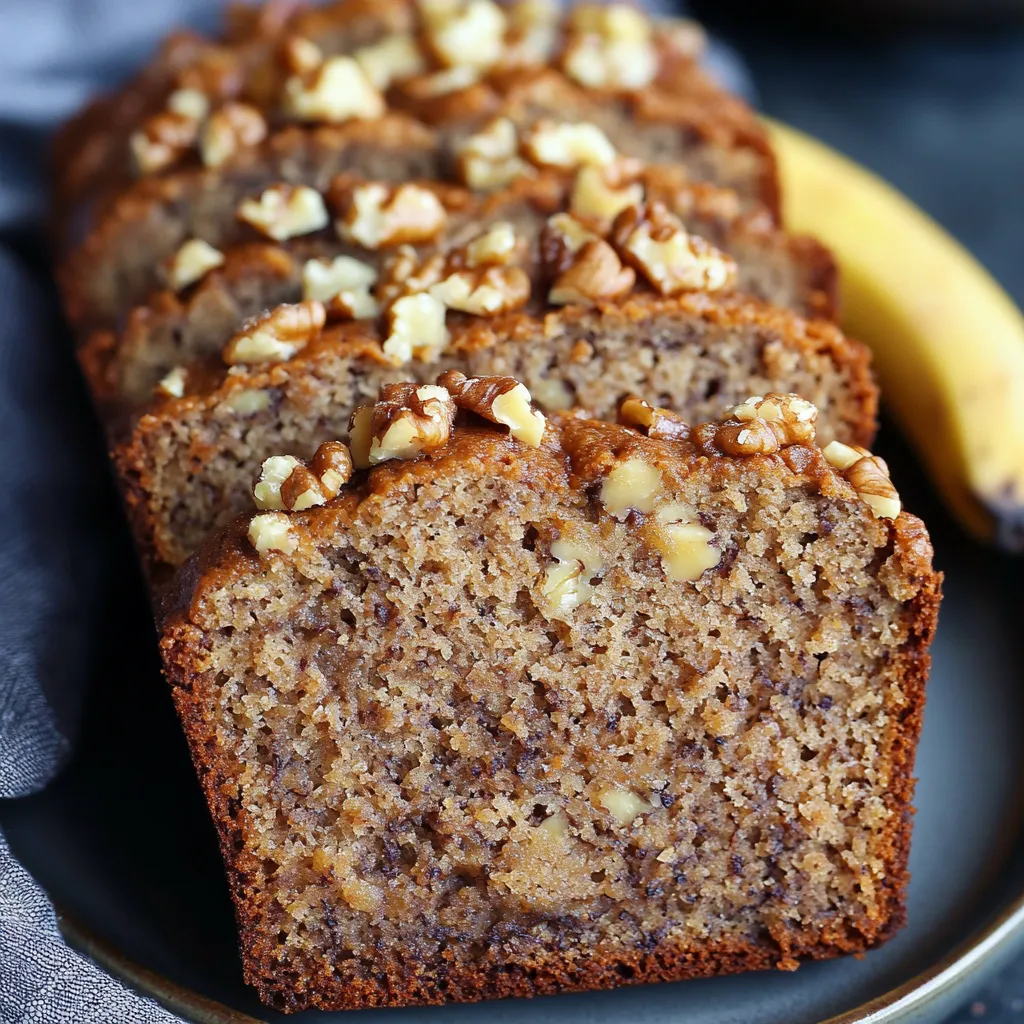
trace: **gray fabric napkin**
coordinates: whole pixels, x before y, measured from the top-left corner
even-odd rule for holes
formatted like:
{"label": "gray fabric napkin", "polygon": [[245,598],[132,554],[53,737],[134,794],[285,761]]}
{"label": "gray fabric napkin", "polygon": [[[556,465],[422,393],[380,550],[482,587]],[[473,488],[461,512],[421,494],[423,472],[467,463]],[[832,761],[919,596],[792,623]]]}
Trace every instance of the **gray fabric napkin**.
{"label": "gray fabric napkin", "polygon": [[[94,93],[125,78],[172,25],[210,28],[218,19],[218,5],[202,0],[34,0],[5,6],[0,51],[0,419],[4,432],[0,477],[0,799],[16,798],[39,790],[60,769],[71,752],[89,670],[90,641],[103,626],[100,618],[112,518],[118,515],[101,437],[79,378],[48,273],[42,241],[47,202],[45,178],[46,153],[50,132]],[[161,1024],[179,1019],[122,986],[62,941],[52,905],[0,835],[0,1024]],[[744,71],[725,48],[713,47],[708,64],[729,87],[750,94]],[[651,7],[678,10],[681,5],[662,0]]]}

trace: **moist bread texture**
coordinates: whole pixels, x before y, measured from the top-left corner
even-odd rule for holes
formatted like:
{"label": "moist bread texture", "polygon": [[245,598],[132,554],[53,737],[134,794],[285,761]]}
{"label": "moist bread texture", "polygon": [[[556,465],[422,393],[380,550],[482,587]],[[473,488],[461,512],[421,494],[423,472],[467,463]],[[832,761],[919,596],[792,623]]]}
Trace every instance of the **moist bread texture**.
{"label": "moist bread texture", "polygon": [[[322,507],[270,515],[284,531],[269,549],[254,550],[257,522],[249,516],[214,538],[181,572],[167,602],[162,647],[167,673],[221,841],[241,929],[245,975],[265,1000],[285,1010],[419,1004],[560,992],[774,967],[866,950],[889,937],[903,922],[914,751],[940,588],[925,527],[907,512],[881,519],[812,443],[786,445],[772,455],[726,456],[717,423],[660,442],[618,425],[571,419],[548,426],[541,448],[528,448],[496,427],[457,425],[446,446],[414,461],[379,464]],[[656,524],[684,513],[709,557],[692,572],[673,573]],[[615,472],[640,463],[657,483],[621,494]],[[577,587],[572,602],[557,599],[567,563]]]}
{"label": "moist bread texture", "polygon": [[[297,302],[303,297],[303,266],[308,259],[350,255],[377,269],[393,250],[372,250],[342,241],[332,228],[286,242],[246,242],[228,248],[222,253],[223,263],[183,290],[162,289],[128,314],[121,331],[93,331],[79,354],[95,397],[111,419],[151,401],[154,386],[173,368],[219,351],[243,321],[279,304]],[[659,201],[679,217],[685,229],[735,258],[738,268],[735,290],[810,317],[832,319],[837,313],[837,272],[831,254],[813,238],[789,235],[777,228],[765,210],[744,211],[735,192],[690,182],[677,169],[651,165],[635,176],[648,201]],[[495,222],[509,223],[527,252],[522,264],[534,283],[532,309],[541,309],[545,273],[538,240],[549,216],[570,207],[574,176],[550,173],[520,180],[490,197],[478,197],[456,187],[423,181],[417,185],[436,194],[449,211],[444,234],[431,245],[416,247],[420,254],[457,248]],[[337,176],[331,191],[363,183],[355,175]]]}
{"label": "moist bread texture", "polygon": [[702,293],[672,299],[639,296],[625,303],[590,308],[575,306],[541,316],[513,314],[491,319],[468,317],[451,323],[452,345],[434,361],[394,366],[383,355],[381,334],[358,322],[326,328],[289,361],[264,367],[227,367],[218,359],[189,368],[182,398],[166,399],[140,417],[130,439],[114,452],[137,542],[150,571],[180,564],[215,526],[223,525],[248,506],[250,483],[265,455],[282,450],[307,458],[323,440],[346,436],[349,416],[355,407],[374,397],[382,383],[406,379],[431,380],[442,370],[455,367],[473,376],[504,374],[523,381],[544,411],[577,409],[612,420],[622,398],[636,392],[692,421],[709,418],[753,393],[796,392],[816,404],[820,411],[818,434],[822,440],[869,446],[876,430],[877,390],[870,375],[868,351],[829,323],[806,321],[788,312],[741,298],[714,299]]}

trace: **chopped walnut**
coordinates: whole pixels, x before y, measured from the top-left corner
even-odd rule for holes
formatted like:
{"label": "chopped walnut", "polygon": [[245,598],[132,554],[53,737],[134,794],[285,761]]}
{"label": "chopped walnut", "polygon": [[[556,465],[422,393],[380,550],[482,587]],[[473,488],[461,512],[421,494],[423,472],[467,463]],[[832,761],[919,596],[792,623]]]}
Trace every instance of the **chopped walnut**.
{"label": "chopped walnut", "polygon": [[618,155],[613,145],[601,129],[589,122],[570,123],[542,120],[525,133],[522,142],[522,151],[530,161],[542,167],[574,168],[583,165],[607,166],[615,162]]}
{"label": "chopped walnut", "polygon": [[373,120],[383,115],[386,107],[383,97],[372,84],[365,71],[354,58],[345,56],[331,56],[314,68],[294,75],[284,83],[284,105],[288,113],[303,121],[341,123],[353,119]]}
{"label": "chopped walnut", "polygon": [[631,510],[646,513],[652,511],[657,496],[662,490],[662,476],[660,471],[639,457],[631,457],[617,464],[610,472],[602,484],[600,499],[610,514],[618,519],[625,519]]}
{"label": "chopped walnut", "polygon": [[172,113],[186,117],[196,122],[201,122],[209,116],[210,106],[210,100],[205,93],[198,89],[192,88],[180,88],[171,92],[167,99],[166,108]]}
{"label": "chopped walnut", "polygon": [[465,248],[465,264],[470,268],[504,265],[511,261],[515,255],[519,245],[513,225],[509,222],[501,221],[494,224],[484,232],[471,239]]}
{"label": "chopped walnut", "polygon": [[733,259],[697,236],[690,235],[679,219],[662,204],[656,202],[628,208],[617,217],[613,227],[612,238],[620,252],[664,295],[674,295],[687,290],[717,291],[731,287],[735,282],[737,268]]}
{"label": "chopped walnut", "polygon": [[340,238],[374,249],[406,243],[431,242],[444,229],[447,219],[447,211],[434,192],[414,184],[405,184],[394,187],[375,182],[344,190],[339,197],[339,204],[345,212],[335,225]]}
{"label": "chopped walnut", "polygon": [[289,510],[300,511],[323,504],[337,495],[351,477],[353,462],[347,446],[337,441],[329,441],[320,445],[309,464],[293,456],[273,456],[263,461],[260,477],[253,489],[256,506],[262,510]]}
{"label": "chopped walnut", "polygon": [[830,465],[841,473],[868,505],[876,518],[895,519],[900,513],[902,505],[898,494],[891,482],[888,467],[884,460],[862,448],[848,446],[837,441],[833,441],[823,449],[823,454]]}
{"label": "chopped walnut", "polygon": [[403,296],[395,300],[387,311],[388,335],[382,346],[384,354],[396,365],[405,364],[414,357],[424,361],[432,361],[449,346],[450,333],[446,325],[446,307],[439,299],[429,293],[421,292]]}
{"label": "chopped walnut", "polygon": [[655,407],[637,396],[632,395],[625,398],[618,409],[618,422],[639,430],[652,439],[667,440],[686,439],[690,434],[690,427],[676,414],[666,409]]}
{"label": "chopped walnut", "polygon": [[402,81],[402,93],[414,102],[425,102],[468,89],[480,82],[482,75],[481,69],[465,65],[428,72]]}
{"label": "chopped walnut", "polygon": [[238,218],[250,224],[263,234],[277,241],[281,241],[318,231],[329,224],[329,216],[321,194],[311,187],[280,184],[264,190],[259,200],[247,199],[241,203],[237,212]]}
{"label": "chopped walnut", "polygon": [[592,165],[587,165],[577,169],[570,197],[569,211],[573,217],[591,223],[602,233],[607,233],[616,217],[626,208],[640,205],[643,201],[644,193],[643,186],[638,182],[621,182],[621,174],[613,168],[604,168]]}
{"label": "chopped walnut", "polygon": [[270,408],[271,402],[271,395],[267,390],[246,388],[235,391],[226,399],[224,404],[232,411],[244,416],[254,415]]}
{"label": "chopped walnut", "polygon": [[551,546],[551,554],[556,562],[548,566],[541,589],[546,610],[551,615],[565,614],[590,601],[594,597],[595,590],[592,580],[603,571],[604,566],[596,545],[578,536],[558,538]]}
{"label": "chopped walnut", "polygon": [[371,442],[371,426],[373,406],[361,406],[352,413],[349,423],[349,430],[348,445],[355,469],[365,469],[369,467],[369,453]]}
{"label": "chopped walnut", "polygon": [[485,267],[475,269],[456,271],[431,287],[430,293],[448,308],[480,316],[495,316],[522,308],[530,297],[530,278],[520,267]]}
{"label": "chopped walnut", "polygon": [[298,545],[298,539],[293,533],[289,517],[282,512],[266,512],[253,517],[248,528],[248,539],[259,554],[264,555],[270,551],[278,551],[289,554],[295,551]]}
{"label": "chopped walnut", "polygon": [[550,216],[541,234],[540,242],[541,260],[549,275],[556,275],[567,269],[574,261],[575,255],[589,242],[601,240],[599,236],[587,228],[568,213],[561,213]]}
{"label": "chopped walnut", "polygon": [[322,329],[327,318],[323,304],[315,301],[304,301],[296,304],[284,304],[248,320],[228,342],[223,352],[223,359],[229,365],[258,363],[288,360],[309,343]]}
{"label": "chopped walnut", "polygon": [[508,24],[501,61],[504,67],[521,67],[547,64],[554,56],[558,44],[561,13],[560,5],[552,0],[519,0],[505,7]]}
{"label": "chopped walnut", "polygon": [[193,117],[165,110],[148,118],[139,129],[131,135],[129,143],[139,174],[150,175],[164,170],[176,163],[186,155],[196,143],[200,123]]}
{"label": "chopped walnut", "polygon": [[595,239],[586,243],[576,254],[570,265],[556,277],[548,294],[549,302],[555,305],[577,304],[590,305],[619,298],[630,292],[635,284],[635,272],[630,268],[624,266],[615,250],[603,239]]}
{"label": "chopped walnut", "polygon": [[448,442],[457,407],[447,390],[442,386],[399,383],[382,385],[378,400],[372,408],[368,461],[371,466],[392,459],[413,459],[421,454],[441,448]]}
{"label": "chopped walnut", "polygon": [[378,279],[377,271],[371,266],[353,257],[342,255],[332,259],[313,259],[306,262],[303,268],[303,298],[323,303],[329,318],[354,319],[367,319],[376,317],[379,313],[379,304],[370,292]]}
{"label": "chopped walnut", "polygon": [[640,797],[632,791],[616,787],[603,790],[598,794],[598,803],[622,826],[629,825],[638,817],[655,809],[653,805]]}
{"label": "chopped walnut", "polygon": [[637,90],[651,83],[658,74],[658,55],[652,40],[652,25],[642,12],[626,4],[581,5],[574,10],[569,22],[569,40],[562,57],[563,68],[569,77],[589,88]]}
{"label": "chopped walnut", "polygon": [[555,378],[549,378],[534,381],[531,391],[534,400],[542,409],[552,411],[567,411],[576,405],[575,395],[568,385],[562,380]]}
{"label": "chopped walnut", "polygon": [[668,579],[676,581],[696,580],[708,569],[720,564],[722,552],[712,544],[714,534],[698,522],[696,510],[680,502],[669,502],[655,509],[652,522],[648,524],[646,531],[653,545],[661,554]]}
{"label": "chopped walnut", "polygon": [[203,278],[211,270],[224,264],[224,257],[221,252],[201,239],[191,239],[183,244],[166,264],[166,275],[168,283],[175,292],[179,292]]}
{"label": "chopped walnut", "polygon": [[267,123],[262,113],[256,108],[248,104],[237,102],[229,102],[213,113],[204,125],[200,140],[200,151],[203,164],[208,167],[220,167],[241,150],[255,146],[266,138],[268,131]]}
{"label": "chopped walnut", "polygon": [[764,397],[754,396],[734,408],[729,418],[719,426],[714,441],[722,451],[730,455],[771,454],[790,444],[809,444],[814,441],[817,410],[814,405],[794,395],[772,393]]}
{"label": "chopped walnut", "polygon": [[299,76],[309,74],[313,72],[322,65],[324,58],[323,52],[318,45],[306,37],[292,34],[285,37],[280,46],[280,57],[285,69],[293,75]]}
{"label": "chopped walnut", "polygon": [[156,389],[159,394],[165,397],[182,398],[184,394],[187,381],[187,369],[182,366],[177,366],[168,372],[160,381]]}
{"label": "chopped walnut", "polygon": [[489,0],[464,0],[464,2],[427,7],[424,11],[427,41],[440,63],[449,67],[463,65],[485,68],[496,64],[502,56],[506,26],[506,17],[501,7]]}
{"label": "chopped walnut", "polygon": [[426,68],[426,62],[415,37],[408,33],[394,33],[373,44],[361,48],[355,52],[354,58],[373,87],[381,93],[385,92],[394,82],[420,74]]}
{"label": "chopped walnut", "polygon": [[387,304],[404,295],[409,295],[427,291],[434,285],[440,282],[450,268],[444,255],[436,253],[422,260],[412,246],[402,245],[384,261],[376,294],[379,302]]}
{"label": "chopped walnut", "polygon": [[519,156],[519,146],[518,133],[515,125],[507,116],[494,119],[479,132],[465,139],[455,150],[460,177],[467,186],[477,191],[492,191],[504,187],[521,176],[535,174],[532,167]]}
{"label": "chopped walnut", "polygon": [[526,386],[511,377],[495,376],[468,378],[458,370],[448,370],[438,378],[438,384],[449,392],[458,408],[475,414],[494,423],[509,427],[511,436],[531,447],[538,447],[542,441],[546,421],[542,414],[531,407],[532,397]]}

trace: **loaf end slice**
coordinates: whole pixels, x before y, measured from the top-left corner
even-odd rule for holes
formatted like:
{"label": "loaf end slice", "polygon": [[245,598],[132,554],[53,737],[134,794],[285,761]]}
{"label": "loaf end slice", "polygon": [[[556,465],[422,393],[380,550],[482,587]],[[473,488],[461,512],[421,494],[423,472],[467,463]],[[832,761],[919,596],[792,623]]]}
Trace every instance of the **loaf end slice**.
{"label": "loaf end slice", "polygon": [[[234,523],[182,569],[167,605],[162,644],[166,670],[220,838],[239,920],[245,976],[266,1001],[287,1010],[418,1004],[552,993],[765,968],[867,950],[890,936],[903,921],[911,817],[912,769],[941,585],[924,525],[901,508],[880,460],[850,448],[816,448],[808,405],[788,396],[769,396],[727,421],[690,429],[668,416],[630,414],[645,430],[586,420],[549,421],[537,448],[480,419],[451,426],[448,391],[401,385],[369,414],[377,449],[353,443],[355,462],[378,457],[326,503],[297,512],[296,491],[261,492],[265,510]],[[491,415],[509,382],[455,380],[470,409]],[[422,447],[412,461],[394,460],[396,422]],[[769,454],[728,454],[750,446],[751,431]]]}

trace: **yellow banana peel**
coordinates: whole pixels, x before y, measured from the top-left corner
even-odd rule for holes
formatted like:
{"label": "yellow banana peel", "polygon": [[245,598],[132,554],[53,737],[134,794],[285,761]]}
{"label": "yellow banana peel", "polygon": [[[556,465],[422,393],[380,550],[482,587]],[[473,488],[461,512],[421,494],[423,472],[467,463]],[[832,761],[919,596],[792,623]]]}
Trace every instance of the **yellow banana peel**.
{"label": "yellow banana peel", "polygon": [[973,535],[1012,550],[1024,550],[1024,317],[1005,292],[967,251],[900,193],[869,172],[798,131],[776,123],[768,123],[780,163],[787,229],[815,235],[834,251],[842,272],[843,327],[871,347],[884,401],[915,448],[948,506]]}

